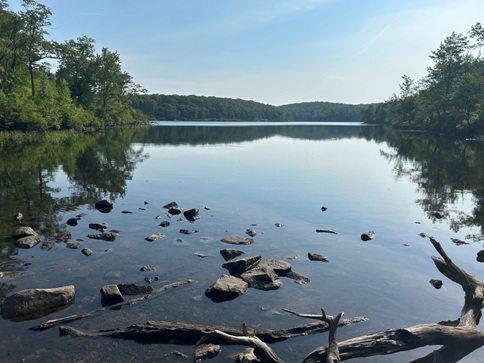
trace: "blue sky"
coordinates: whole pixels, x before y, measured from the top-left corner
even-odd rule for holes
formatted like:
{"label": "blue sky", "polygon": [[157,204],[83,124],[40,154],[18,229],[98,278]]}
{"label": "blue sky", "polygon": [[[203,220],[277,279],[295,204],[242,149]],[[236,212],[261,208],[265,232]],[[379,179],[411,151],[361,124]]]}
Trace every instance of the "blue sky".
{"label": "blue sky", "polygon": [[[384,101],[397,92],[401,77],[405,74],[415,79],[422,79],[431,63],[429,56],[452,31],[465,34],[475,22],[484,22],[484,0],[474,0],[145,0],[139,1],[129,0],[40,0],[52,10],[50,35],[54,40],[63,41],[85,35],[95,39],[97,48],[106,47],[120,54],[124,70],[151,93],[215,96],[246,99],[275,105],[311,101],[324,101],[356,104]],[[11,8],[18,11],[20,0],[10,0]]]}

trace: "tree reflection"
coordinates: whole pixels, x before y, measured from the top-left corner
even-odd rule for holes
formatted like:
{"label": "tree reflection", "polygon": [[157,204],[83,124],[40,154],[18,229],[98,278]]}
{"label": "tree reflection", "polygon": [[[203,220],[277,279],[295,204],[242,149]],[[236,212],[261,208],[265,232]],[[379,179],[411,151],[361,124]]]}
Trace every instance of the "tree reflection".
{"label": "tree reflection", "polygon": [[[137,164],[147,158],[142,147],[135,148],[132,141],[140,139],[147,129],[136,128],[85,134],[73,133],[55,133],[44,135],[39,135],[37,140],[4,142],[0,148],[0,157],[2,161],[0,172],[0,192],[1,212],[0,227],[4,234],[4,246],[11,232],[18,223],[13,217],[20,210],[24,216],[23,223],[29,225],[46,238],[50,238],[61,229],[61,212],[76,210],[81,205],[93,205],[95,201],[103,197],[114,199],[125,196],[127,180],[132,179]],[[68,195],[58,193],[60,189],[49,186],[61,171],[65,173],[71,185]]]}
{"label": "tree reflection", "polygon": [[[484,231],[484,141],[477,140],[456,139],[440,135],[433,135],[418,133],[404,133],[392,130],[386,130],[386,142],[395,150],[391,152],[381,151],[381,154],[393,164],[393,169],[397,177],[406,177],[413,181],[422,197],[416,201],[426,213],[429,219],[435,221],[438,217],[435,212],[440,212],[449,222],[449,227],[457,233],[462,227],[481,227],[481,236],[467,236],[475,239],[480,240]],[[469,196],[472,195],[473,210],[469,213],[454,210],[453,205]]]}

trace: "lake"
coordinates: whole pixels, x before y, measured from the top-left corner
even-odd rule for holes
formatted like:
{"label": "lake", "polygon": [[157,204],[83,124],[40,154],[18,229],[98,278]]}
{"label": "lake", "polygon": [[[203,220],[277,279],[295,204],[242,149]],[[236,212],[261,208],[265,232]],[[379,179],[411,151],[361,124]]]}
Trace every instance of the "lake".
{"label": "lake", "polygon": [[[146,346],[125,339],[60,337],[57,327],[39,332],[28,328],[50,319],[86,312],[101,307],[100,289],[103,285],[132,283],[157,288],[176,281],[193,278],[194,282],[120,310],[110,310],[67,324],[88,332],[156,320],[239,327],[244,323],[253,328],[282,329],[310,322],[283,312],[284,308],[317,315],[322,307],[333,316],[344,310],[346,318],[365,316],[368,321],[339,328],[338,341],[385,329],[397,328],[458,318],[464,301],[462,288],[440,274],[430,257],[437,254],[428,240],[419,236],[422,232],[436,238],[457,265],[482,280],[484,265],[476,262],[476,253],[483,248],[484,214],[484,142],[417,133],[408,133],[351,123],[249,123],[159,122],[147,127],[92,133],[60,133],[50,140],[10,141],[0,146],[0,222],[1,242],[0,271],[21,271],[12,277],[0,279],[0,298],[25,289],[75,285],[75,302],[66,309],[39,319],[17,322],[0,319],[0,354],[3,362],[150,362],[191,361],[192,346],[152,344]],[[234,300],[215,304],[203,293],[220,276],[227,273],[220,249],[239,248],[248,256],[279,259],[291,263],[293,270],[311,279],[303,286],[283,277],[281,288],[266,292],[252,288]],[[72,234],[72,240],[94,251],[89,257],[59,241],[51,248],[16,249],[10,236],[19,223],[13,218],[18,211],[24,215],[22,222],[40,232],[42,242],[54,241],[55,234],[67,228]],[[270,345],[286,362],[299,362],[316,347],[327,344],[327,332]],[[355,362],[407,362],[425,355],[438,347],[429,347],[384,357],[351,360]],[[199,208],[201,218],[193,223],[168,214],[162,207],[173,200],[183,209]],[[114,243],[87,238],[95,232],[87,225],[101,221],[119,232]],[[257,232],[252,245],[234,247],[219,241],[227,235],[244,236],[249,227]],[[244,348],[226,346],[212,362],[234,361],[233,356]],[[113,199],[115,208],[109,213],[99,213],[93,205],[101,199]],[[465,358],[462,362],[482,362],[483,347]],[[326,255],[329,262],[309,261],[308,252]],[[166,355],[174,349],[190,356],[189,360]],[[155,232],[166,236],[151,243],[144,238]],[[373,230],[375,239],[363,242],[360,234]],[[444,286],[437,291],[428,280],[441,279]],[[67,219],[81,215],[76,227],[66,225]],[[199,232],[184,236],[179,229],[195,229]],[[155,266],[155,271],[139,271],[145,265]],[[143,278],[158,277],[150,286]],[[158,225],[165,219],[171,224],[165,228]],[[451,239],[458,239],[468,244],[456,245]],[[336,233],[316,233],[317,229],[329,230]]]}

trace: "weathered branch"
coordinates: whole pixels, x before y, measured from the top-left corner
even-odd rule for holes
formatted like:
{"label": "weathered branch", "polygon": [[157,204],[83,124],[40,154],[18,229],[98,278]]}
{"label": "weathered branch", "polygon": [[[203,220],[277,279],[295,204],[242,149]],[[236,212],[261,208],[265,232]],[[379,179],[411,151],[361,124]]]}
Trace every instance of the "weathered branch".
{"label": "weathered branch", "polygon": [[111,310],[119,308],[126,305],[132,305],[139,302],[144,301],[154,296],[172,289],[192,282],[193,280],[188,279],[165,285],[158,289],[157,289],[146,295],[126,301],[104,307],[91,311],[85,313],[72,315],[65,317],[57,319],[50,320],[43,323],[39,325],[31,327],[30,330],[45,330],[50,328],[54,326],[78,320],[92,315],[99,312],[107,310]]}
{"label": "weathered branch", "polygon": [[[93,336],[99,336],[123,339],[131,339],[143,343],[167,343],[189,345],[194,345],[201,339],[203,335],[212,331],[216,330],[236,336],[243,336],[249,334],[258,338],[267,343],[273,343],[296,337],[328,331],[328,324],[322,321],[301,325],[287,329],[272,330],[266,329],[250,329],[246,332],[239,328],[220,326],[211,326],[196,324],[192,324],[177,322],[150,321],[146,323],[94,332],[87,332],[79,330],[66,326],[59,327],[60,333],[64,335],[70,335],[74,337]],[[366,318],[356,317],[357,318],[343,319],[339,325],[346,325],[366,321]]]}

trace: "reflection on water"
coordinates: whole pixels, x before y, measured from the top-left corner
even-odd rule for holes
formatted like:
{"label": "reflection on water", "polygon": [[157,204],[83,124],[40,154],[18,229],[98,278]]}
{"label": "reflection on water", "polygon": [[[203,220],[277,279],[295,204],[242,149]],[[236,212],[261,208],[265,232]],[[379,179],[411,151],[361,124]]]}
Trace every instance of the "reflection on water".
{"label": "reflection on water", "polygon": [[[72,323],[77,328],[92,330],[152,320],[176,320],[193,323],[259,326],[269,328],[285,328],[306,322],[281,313],[282,308],[316,314],[322,306],[332,315],[344,309],[346,316],[367,316],[370,321],[339,330],[340,340],[378,330],[457,318],[463,301],[461,289],[445,279],[443,289],[436,291],[427,281],[441,277],[429,258],[435,253],[417,233],[425,232],[441,241],[454,262],[478,277],[483,268],[475,262],[475,252],[482,248],[484,216],[484,142],[457,140],[435,135],[403,133],[363,125],[273,124],[216,126],[161,123],[150,127],[91,134],[76,134],[24,144],[16,142],[0,148],[0,229],[2,233],[0,270],[20,273],[0,281],[1,297],[26,288],[76,285],[76,303],[63,312],[48,318],[88,311],[100,307],[99,287],[112,283],[144,283],[147,273],[139,271],[143,265],[156,265],[157,286],[190,277],[196,282],[142,304]],[[81,357],[90,361],[150,361],[176,348],[154,345],[146,347],[130,342],[114,342],[108,339],[70,339],[58,336],[54,330],[38,333],[27,329],[41,321],[13,323],[1,319],[0,350],[14,361],[71,361]],[[206,288],[223,273],[220,239],[229,233],[242,235],[248,227],[256,230],[255,244],[243,248],[247,256],[258,255],[290,261],[294,270],[312,279],[305,287],[284,279],[280,290],[267,292],[250,289],[248,293],[230,302],[215,305],[203,295]],[[12,218],[19,210],[24,216],[22,223],[40,231],[43,241],[51,241],[55,233],[67,227],[75,239],[95,252],[89,258],[58,243],[51,249],[18,250],[11,245],[10,233],[19,223]],[[315,347],[325,344],[327,335],[316,335],[274,345],[275,351],[288,361],[299,361]],[[200,208],[202,218],[194,223],[169,217],[161,206],[175,200],[185,209]],[[88,223],[104,222],[120,233],[115,242],[90,241]],[[102,216],[92,205],[104,197],[114,200],[114,211]],[[391,362],[405,362],[428,353],[426,349],[392,356]],[[326,254],[330,263],[308,262],[307,252]],[[377,235],[373,242],[361,242],[359,235],[373,228]],[[166,237],[152,244],[144,240],[147,235],[162,232]],[[66,226],[67,219],[85,213],[76,227]],[[215,362],[222,362],[238,348],[227,348]],[[178,233],[181,228],[195,228],[200,232],[188,236]],[[470,245],[455,246],[450,238],[466,240]],[[170,221],[170,227],[161,228],[157,216]],[[332,235],[315,233],[316,228],[337,231]],[[189,355],[192,347],[175,347]],[[467,362],[479,361],[471,355]],[[389,360],[375,357],[372,362]],[[196,253],[207,255],[203,260]]]}

